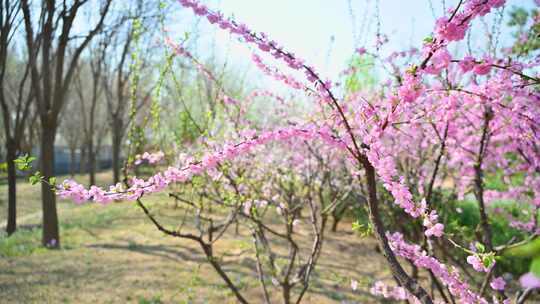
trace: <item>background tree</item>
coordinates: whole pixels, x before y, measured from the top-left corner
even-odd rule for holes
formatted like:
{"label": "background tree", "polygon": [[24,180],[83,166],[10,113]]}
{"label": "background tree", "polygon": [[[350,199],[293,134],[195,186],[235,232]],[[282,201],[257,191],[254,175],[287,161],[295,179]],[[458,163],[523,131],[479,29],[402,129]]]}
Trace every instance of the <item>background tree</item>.
{"label": "background tree", "polygon": [[[81,113],[80,107],[80,103],[76,102],[71,102],[66,105],[63,110],[60,118],[61,122],[59,128],[59,132],[65,141],[68,148],[70,152],[70,166],[69,170],[72,177],[80,170],[76,167],[77,161],[76,154],[77,156],[77,150],[81,147],[82,141],[81,134],[83,133],[81,121],[80,117],[75,114]],[[79,162],[83,161],[82,160],[81,155],[83,153],[79,153]]]}
{"label": "background tree", "polygon": [[6,156],[7,172],[9,189],[8,198],[8,219],[6,229],[8,236],[16,231],[16,166],[14,162],[21,149],[21,145],[25,129],[31,109],[31,102],[33,98],[33,91],[28,88],[29,70],[28,61],[23,60],[20,53],[17,53],[13,43],[17,28],[20,21],[20,1],[2,1],[0,4],[0,106],[2,111],[3,133]]}
{"label": "background tree", "polygon": [[[104,91],[108,109],[107,113],[111,132],[113,179],[115,184],[120,181],[120,172],[122,164],[122,146],[130,121],[129,113],[130,109],[130,99],[133,81],[133,77],[138,77],[145,73],[151,74],[153,69],[145,70],[151,66],[150,59],[154,54],[147,49],[141,54],[136,54],[139,65],[135,64],[133,56],[136,44],[147,45],[154,43],[153,39],[156,32],[158,20],[162,13],[162,6],[158,3],[145,3],[141,0],[131,3],[122,9],[123,15],[118,16],[118,22],[108,44],[107,54],[104,58],[105,73],[102,78]],[[140,109],[151,93],[151,90],[143,93],[139,89],[143,86],[137,86],[135,95],[142,94],[136,98],[135,110]]]}
{"label": "background tree", "polygon": [[[34,2],[23,0],[22,5],[28,52],[32,87],[36,96],[35,101],[41,126],[40,161],[42,174],[46,180],[54,177],[54,146],[59,120],[59,115],[67,100],[67,94],[77,66],[79,58],[92,39],[96,36],[103,26],[111,4],[111,0],[103,0],[98,3],[92,3],[86,0],[76,0],[69,3],[65,1],[61,4],[53,0],[44,1],[36,6]],[[43,184],[41,189],[43,214],[43,230],[42,243],[47,246],[56,247],[60,246],[56,200],[55,196],[49,185]],[[89,31],[85,33],[78,33],[74,28],[76,17],[81,11],[83,7],[98,13],[96,22],[88,27]]]}
{"label": "background tree", "polygon": [[89,46],[91,55],[86,63],[85,60],[79,64],[74,81],[74,90],[78,98],[83,137],[84,144],[87,157],[86,168],[88,169],[90,185],[96,183],[97,155],[100,148],[96,146],[96,142],[101,142],[107,127],[106,119],[105,102],[103,90],[103,76],[105,67],[104,63],[107,52],[110,36],[104,31],[94,45]]}

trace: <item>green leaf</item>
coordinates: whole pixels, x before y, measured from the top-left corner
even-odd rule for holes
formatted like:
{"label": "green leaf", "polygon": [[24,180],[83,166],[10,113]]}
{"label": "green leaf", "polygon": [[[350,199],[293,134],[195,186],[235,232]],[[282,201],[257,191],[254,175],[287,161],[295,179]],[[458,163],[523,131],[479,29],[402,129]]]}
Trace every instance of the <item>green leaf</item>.
{"label": "green leaf", "polygon": [[409,67],[406,72],[413,75],[417,73],[416,72],[418,68],[418,66],[416,65],[413,65],[409,66]]}
{"label": "green leaf", "polygon": [[373,232],[373,228],[369,222],[367,225],[362,224],[358,221],[356,221],[352,223],[352,230],[360,233],[360,235],[364,237],[367,236],[371,235]]}
{"label": "green leaf", "polygon": [[35,185],[41,182],[42,178],[43,178],[40,172],[38,171],[37,170],[34,174],[29,177],[29,183],[30,181],[31,185]]}
{"label": "green leaf", "polygon": [[482,243],[476,242],[475,246],[478,251],[478,252],[483,253],[485,252],[485,247]]}
{"label": "green leaf", "polygon": [[360,231],[362,228],[364,226],[357,221],[356,221],[352,223],[352,230],[355,231]]}
{"label": "green leaf", "polygon": [[490,254],[491,255],[485,255],[482,260],[483,264],[486,268],[490,268],[494,263],[495,262],[495,258],[494,255]]}
{"label": "green leaf", "polygon": [[49,179],[49,183],[52,187],[53,186],[56,184],[56,177],[50,177]]}
{"label": "green leaf", "polygon": [[15,164],[18,170],[23,171],[27,171],[31,169],[31,163],[37,158],[27,155],[29,154],[25,154],[25,155],[20,156],[12,162],[16,163]]}
{"label": "green leaf", "polygon": [[429,36],[423,39],[424,44],[425,43],[432,43],[434,40],[435,39],[431,36]]}

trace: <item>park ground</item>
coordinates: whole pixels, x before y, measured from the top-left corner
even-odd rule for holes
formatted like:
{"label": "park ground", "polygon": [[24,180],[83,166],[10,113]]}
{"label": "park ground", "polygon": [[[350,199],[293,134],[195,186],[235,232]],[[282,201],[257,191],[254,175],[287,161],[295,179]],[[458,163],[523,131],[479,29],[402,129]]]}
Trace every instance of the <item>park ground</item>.
{"label": "park ground", "polygon": [[[0,233],[0,303],[7,303],[235,303],[234,298],[216,273],[205,261],[205,257],[195,243],[166,236],[157,230],[138,207],[130,203],[115,203],[105,206],[94,204],[77,205],[63,200],[58,200],[58,211],[60,222],[62,250],[49,250],[40,246],[41,231],[40,227],[41,217],[40,188],[21,179],[18,184],[18,232],[9,238]],[[382,256],[375,251],[376,244],[374,240],[353,233],[350,222],[343,222],[336,233],[328,233],[321,257],[313,277],[309,291],[302,303],[377,303],[381,301],[369,295],[369,289],[375,280],[390,280],[390,275],[385,266]],[[225,268],[254,304],[261,299],[256,278],[255,261],[250,258],[252,247],[247,232],[240,230],[238,236],[231,232],[217,248],[225,262]],[[165,223],[173,224],[181,216],[181,210],[163,196],[155,195],[146,199],[154,214]],[[1,184],[0,189],[0,227],[4,231],[7,209],[7,185]],[[103,185],[111,182],[111,174],[106,172],[98,175],[98,179]],[[351,290],[351,277],[359,281],[357,291]],[[85,177],[75,177],[81,182],[85,182]]]}

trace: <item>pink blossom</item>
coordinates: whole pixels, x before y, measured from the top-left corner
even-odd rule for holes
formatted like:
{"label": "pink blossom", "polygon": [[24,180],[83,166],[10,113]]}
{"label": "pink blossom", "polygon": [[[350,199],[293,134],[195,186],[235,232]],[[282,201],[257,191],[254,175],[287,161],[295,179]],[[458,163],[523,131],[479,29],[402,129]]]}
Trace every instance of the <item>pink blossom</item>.
{"label": "pink blossom", "polygon": [[441,48],[436,51],[432,57],[429,65],[424,69],[426,73],[433,74],[435,75],[440,73],[441,71],[449,66],[451,59],[452,59],[450,54],[446,48]]}
{"label": "pink blossom", "polygon": [[467,257],[467,263],[468,263],[473,266],[474,269],[479,272],[488,272],[489,270],[489,268],[485,266],[482,260],[479,256],[475,255],[472,255]]}
{"label": "pink blossom", "polygon": [[154,153],[144,152],[142,155],[138,154],[135,157],[134,165],[138,165],[142,164],[145,160],[150,164],[155,164],[162,160],[163,159],[165,155],[162,151],[159,151]]}
{"label": "pink blossom", "polygon": [[409,300],[410,302],[415,304],[420,302],[418,299],[408,292],[405,288],[399,286],[391,287],[393,286],[388,286],[381,281],[377,281],[371,289],[370,288],[370,293],[374,295],[383,297],[384,298],[391,299],[399,301]]}
{"label": "pink blossom", "polygon": [[462,72],[465,73],[471,71],[475,66],[475,60],[474,58],[470,56],[466,56],[458,64]]}
{"label": "pink blossom", "polygon": [[504,290],[506,286],[506,284],[505,280],[501,277],[495,277],[490,283],[491,288],[495,290]]}
{"label": "pink blossom", "polygon": [[473,69],[473,72],[478,75],[485,75],[489,73],[491,69],[491,63],[488,61],[483,61],[480,63],[475,65]]}
{"label": "pink blossom", "polygon": [[366,52],[367,51],[366,48],[362,47],[356,49],[357,54],[362,55],[364,55]]}
{"label": "pink blossom", "polygon": [[[324,129],[318,129],[312,126],[307,126],[304,128],[299,128],[293,127],[264,132],[258,135],[252,135],[244,141],[235,145],[229,144],[225,144],[223,149],[212,153],[208,153],[201,158],[201,161],[195,161],[181,168],[169,167],[166,171],[155,174],[145,181],[137,178],[132,178],[130,187],[122,192],[114,191],[105,191],[97,187],[93,187],[89,191],[83,186],[71,180],[67,180],[62,184],[57,186],[57,193],[60,197],[72,199],[77,202],[92,200],[97,202],[106,203],[112,199],[119,200],[135,200],[139,198],[144,194],[154,193],[162,190],[171,183],[184,182],[195,175],[199,175],[206,171],[214,169],[221,161],[233,159],[240,155],[249,153],[257,146],[266,144],[273,140],[278,141],[282,141],[292,139],[305,140],[318,138],[328,145],[341,150],[345,149],[345,145],[341,139],[336,137]],[[154,159],[149,153],[140,157],[153,160],[161,158],[164,154],[158,152]]]}
{"label": "pink blossom", "polygon": [[432,236],[441,237],[444,233],[444,225],[440,223],[437,223],[430,228],[425,231],[425,235],[428,237]]}
{"label": "pink blossom", "polygon": [[435,29],[436,37],[441,40],[455,41],[462,40],[465,36],[466,31],[468,27],[468,22],[464,22],[461,24],[454,21],[449,23],[447,17],[442,17],[437,20]]}
{"label": "pink blossom", "polygon": [[433,257],[427,255],[427,254],[419,245],[409,244],[405,242],[402,235],[398,233],[389,234],[388,232],[387,236],[390,245],[395,254],[409,260],[418,267],[425,268],[431,270],[436,277],[446,286],[448,286],[450,292],[457,298],[459,303],[471,304],[482,303],[487,303],[487,301],[470,290],[469,286],[466,282],[462,281],[457,271],[454,267],[450,268]]}
{"label": "pink blossom", "polygon": [[540,278],[536,277],[533,273],[529,272],[521,276],[519,281],[520,281],[521,286],[524,288],[540,288]]}
{"label": "pink blossom", "polygon": [[398,95],[404,102],[409,103],[414,101],[420,96],[423,91],[423,87],[421,83],[419,78],[407,73],[404,78],[403,84],[398,88]]}

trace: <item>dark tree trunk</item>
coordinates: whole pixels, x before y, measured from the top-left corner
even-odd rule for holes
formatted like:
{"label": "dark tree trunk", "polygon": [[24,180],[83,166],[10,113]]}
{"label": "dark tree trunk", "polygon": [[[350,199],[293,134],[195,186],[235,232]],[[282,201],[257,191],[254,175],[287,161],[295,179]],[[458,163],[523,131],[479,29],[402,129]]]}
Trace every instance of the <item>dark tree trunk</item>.
{"label": "dark tree trunk", "polygon": [[433,304],[432,299],[422,287],[405,272],[395,255],[390,246],[386,236],[386,232],[379,213],[379,202],[377,196],[377,190],[375,174],[375,170],[366,158],[359,160],[361,161],[366,172],[366,178],[368,189],[368,200],[369,218],[374,229],[374,233],[378,242],[379,247],[387,261],[390,267],[391,272],[401,286],[405,287],[410,293],[417,297],[420,302],[424,304]]}
{"label": "dark tree trunk", "polygon": [[337,232],[337,230],[340,219],[336,218],[338,217],[333,217],[333,221],[331,229],[332,232]]}
{"label": "dark tree trunk", "polygon": [[[95,179],[96,171],[96,153],[94,150],[93,138],[88,141],[88,148],[87,146],[88,152],[88,163],[89,177],[89,181],[90,185],[95,185],[96,183],[96,177]],[[93,136],[93,135],[94,134],[90,135]]]}
{"label": "dark tree trunk", "polygon": [[8,215],[6,231],[8,236],[14,233],[16,229],[16,169],[14,161],[16,158],[16,150],[13,144],[7,144],[7,158],[6,158],[8,169]]}
{"label": "dark tree trunk", "polygon": [[229,288],[234,294],[239,302],[243,304],[248,304],[247,300],[243,297],[237,287],[231,280],[227,275],[221,266],[213,255],[213,251],[211,245],[205,243],[199,240],[199,243],[205,253],[206,257],[209,262],[214,268],[225,282]]}
{"label": "dark tree trunk", "polygon": [[[348,204],[348,202],[341,202],[343,203],[337,205],[333,211],[332,214],[333,222],[331,230],[333,232],[337,232],[337,230],[339,223],[343,217],[345,212],[346,204]],[[341,204],[344,204],[342,207]]]}
{"label": "dark tree trunk", "polygon": [[75,170],[76,156],[76,149],[74,148],[70,148],[70,174],[72,178],[75,174]]}
{"label": "dark tree trunk", "polygon": [[87,170],[86,171],[87,163],[86,150],[86,145],[82,144],[84,145],[81,145],[81,150],[79,166],[79,172],[80,174],[84,174]]}
{"label": "dark tree trunk", "polygon": [[[56,206],[56,197],[49,184],[45,183],[41,183],[43,219],[43,226],[42,245],[49,247],[58,248],[60,244],[57,209]],[[41,172],[46,181],[48,181],[50,177],[54,177],[54,144],[56,132],[56,126],[42,121],[42,129],[43,131],[41,141]]]}
{"label": "dark tree trunk", "polygon": [[113,169],[114,185],[120,181],[121,155],[121,146],[123,134],[122,128],[122,124],[123,124],[121,120],[117,118],[113,118],[112,135],[112,165]]}

